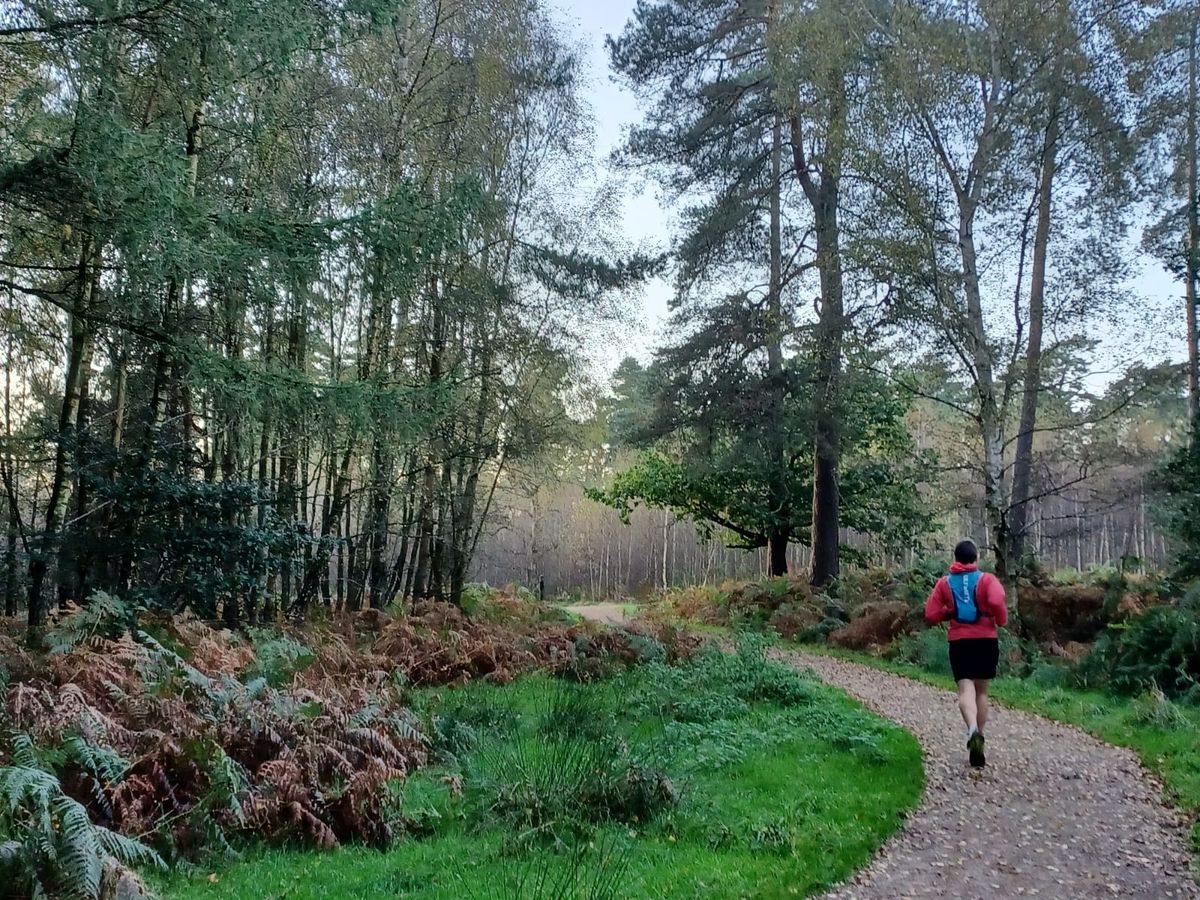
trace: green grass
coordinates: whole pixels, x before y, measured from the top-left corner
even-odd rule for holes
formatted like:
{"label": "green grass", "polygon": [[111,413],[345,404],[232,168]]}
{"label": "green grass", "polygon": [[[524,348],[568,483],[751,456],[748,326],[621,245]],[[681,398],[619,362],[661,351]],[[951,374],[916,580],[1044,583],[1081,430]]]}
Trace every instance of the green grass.
{"label": "green grass", "polygon": [[[1006,676],[992,682],[990,693],[998,702],[1083,729],[1106,742],[1134,750],[1147,768],[1162,778],[1170,802],[1197,819],[1191,831],[1194,849],[1200,854],[1200,709],[1182,704],[1163,705],[1151,697],[1131,698],[1098,691],[1080,690],[1060,685],[1039,683],[1036,679]],[[885,660],[865,654],[818,647],[805,647],[813,651],[850,659],[951,690],[955,688],[951,676],[929,671],[918,666]]]}
{"label": "green grass", "polygon": [[[259,850],[227,868],[176,875],[158,887],[173,900],[312,900],[316,898],[625,897],[794,897],[820,891],[864,864],[919,799],[923,782],[919,747],[909,734],[865,712],[842,693],[805,678],[750,649],[728,657],[713,653],[684,668],[649,665],[607,682],[571,688],[544,678],[526,679],[506,688],[475,686],[424,697],[428,714],[441,716],[440,741],[459,752],[442,766],[409,779],[407,813],[426,825],[427,835],[408,838],[386,853],[352,848],[325,854],[293,850]],[[666,775],[678,798],[650,815],[636,814],[637,803],[594,816],[580,799],[590,789],[585,767],[572,768],[579,757],[592,766]],[[467,790],[457,799],[438,779],[448,773],[462,775]],[[607,755],[592,756],[589,742],[607,748]]]}

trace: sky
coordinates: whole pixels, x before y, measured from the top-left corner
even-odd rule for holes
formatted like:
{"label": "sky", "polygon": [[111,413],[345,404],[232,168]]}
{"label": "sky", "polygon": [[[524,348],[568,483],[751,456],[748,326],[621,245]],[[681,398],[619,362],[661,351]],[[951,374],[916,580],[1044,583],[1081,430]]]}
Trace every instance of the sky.
{"label": "sky", "polygon": [[[563,23],[584,52],[588,78],[583,94],[594,116],[600,180],[611,173],[605,171],[606,159],[622,140],[626,128],[641,118],[638,99],[611,76],[605,44],[606,35],[619,35],[632,14],[636,0],[550,0],[560,9]],[[1102,343],[1097,360],[1097,386],[1112,379],[1133,357],[1155,364],[1167,358],[1183,360],[1185,349],[1182,286],[1154,260],[1141,258],[1126,288],[1140,306],[1145,305],[1144,314],[1118,328],[1097,321],[1095,330]],[[619,225],[628,243],[651,252],[669,249],[673,216],[660,200],[655,184],[622,176],[627,184],[621,208]],[[648,285],[638,299],[639,307],[633,323],[600,353],[597,366],[610,372],[623,357],[631,353],[646,361],[661,338],[672,291],[669,283],[660,279]]]}
{"label": "sky", "polygon": [[[594,116],[597,141],[597,157],[604,169],[611,152],[618,147],[628,126],[637,122],[641,116],[638,99],[611,76],[605,42],[606,36],[620,34],[633,12],[635,0],[552,0],[561,11],[564,23],[586,53],[587,84],[584,94]],[[627,185],[621,204],[620,226],[626,241],[640,249],[661,253],[669,248],[672,216],[660,201],[656,185],[641,179],[630,180],[623,173]],[[602,356],[601,365],[611,371],[624,356],[632,354],[646,361],[660,337],[672,291],[666,279],[657,279],[646,286],[639,297],[640,307],[636,320]],[[600,177],[610,173],[602,170]]]}

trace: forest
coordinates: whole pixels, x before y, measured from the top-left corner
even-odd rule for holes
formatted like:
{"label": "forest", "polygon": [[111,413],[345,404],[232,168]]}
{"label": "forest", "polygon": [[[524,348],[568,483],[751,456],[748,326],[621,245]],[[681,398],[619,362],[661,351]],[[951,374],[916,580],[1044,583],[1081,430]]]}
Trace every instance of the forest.
{"label": "forest", "polygon": [[[1188,730],[1200,694],[1200,353],[1196,296],[1200,265],[1200,3],[1172,0],[636,0],[612,35],[581,34],[567,0],[0,0],[0,353],[3,357],[0,867],[17,866],[30,896],[99,897],[131,868],[177,867],[250,843],[388,847],[402,835],[436,835],[452,855],[471,843],[477,813],[507,896],[646,896],[664,873],[614,840],[675,804],[688,741],[717,739],[676,700],[728,706],[722,762],[774,772],[780,747],[853,766],[921,767],[910,737],[748,643],[730,661],[688,632],[689,623],[819,642],[941,672],[914,613],[958,539],[974,537],[1015,613],[1009,674],[1160,703]],[[917,798],[898,793],[839,825],[848,849],[832,863],[784,838],[804,892],[827,888],[864,863]],[[500,776],[534,740],[580,764],[612,754],[623,769],[604,785],[545,783],[563,756],[519,790]],[[637,113],[606,152],[596,82],[609,80]],[[643,601],[644,614],[625,628],[580,619],[573,603]],[[559,746],[554,720],[593,716],[611,729],[586,749]],[[657,241],[629,236],[627,202],[652,195],[664,213]],[[730,897],[763,894],[760,822]],[[654,839],[725,846],[683,809]],[[507,828],[533,836],[537,873],[508,869]],[[1200,809],[1200,786],[1166,777],[1183,808]],[[440,868],[428,896],[463,896]],[[492,731],[496,703],[509,703],[513,731]],[[586,42],[603,40],[606,69],[595,71]],[[644,734],[629,709],[651,714],[662,734]],[[1043,716],[1069,714],[1016,691]],[[670,296],[660,317],[646,299],[658,289]],[[626,710],[592,683],[637,699]]]}

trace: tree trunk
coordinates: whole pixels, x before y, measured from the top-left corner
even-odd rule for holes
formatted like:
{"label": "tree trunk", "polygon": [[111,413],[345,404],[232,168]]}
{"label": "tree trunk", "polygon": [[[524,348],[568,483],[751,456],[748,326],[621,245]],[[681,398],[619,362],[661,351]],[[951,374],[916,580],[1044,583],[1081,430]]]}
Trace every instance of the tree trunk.
{"label": "tree trunk", "polygon": [[87,238],[81,252],[78,273],[79,285],[70,319],[70,339],[50,492],[46,509],[42,539],[38,550],[31,558],[29,569],[28,627],[30,640],[36,643],[45,624],[48,612],[43,591],[49,560],[55,553],[59,537],[58,530],[67,506],[70,456],[68,448],[74,441],[92,336],[86,317],[92,294],[99,271],[93,265],[93,243]]}
{"label": "tree trunk", "polygon": [[976,391],[979,402],[978,422],[983,446],[984,474],[984,508],[988,539],[996,560],[996,574],[1007,583],[1009,571],[1006,505],[1004,500],[1003,423],[997,394],[990,346],[987,342],[980,288],[977,255],[973,231],[976,203],[968,197],[959,199],[959,245],[963,269],[963,285],[966,301],[966,323],[969,347],[975,372]]}
{"label": "tree trunk", "polygon": [[392,465],[390,455],[385,451],[382,433],[376,433],[372,454],[372,482],[370,523],[369,600],[371,608],[379,610],[384,608],[389,600],[387,587],[388,581],[388,567],[386,559],[386,551],[389,538],[389,518],[391,499]]}
{"label": "tree trunk", "polygon": [[1030,288],[1028,340],[1022,402],[1013,470],[1011,504],[1009,518],[1009,540],[1008,561],[1019,567],[1025,554],[1033,459],[1033,443],[1041,384],[1044,302],[1048,248],[1051,226],[1053,187],[1056,170],[1059,130],[1058,100],[1056,96],[1051,102],[1040,169],[1038,207]]}
{"label": "tree trunk", "polygon": [[[86,529],[88,497],[85,468],[87,464],[87,454],[84,445],[84,434],[88,417],[89,397],[89,379],[95,343],[90,339],[85,342],[80,368],[78,409],[74,428],[75,444],[73,448],[74,502],[74,519],[80,529]],[[82,604],[86,597],[87,573],[91,561],[87,551],[81,546],[76,549],[77,556],[72,559],[72,549],[64,539],[60,544],[58,558],[58,607],[65,611],[72,601]],[[92,277],[96,280],[92,288],[93,300],[99,289],[100,260],[98,253],[94,261]]]}
{"label": "tree trunk", "polygon": [[770,535],[768,543],[769,571],[772,577],[785,576],[788,572],[787,554],[788,536],[783,533],[775,532]]}
{"label": "tree trunk", "polygon": [[[782,117],[777,114],[773,123],[771,156],[772,178],[770,193],[770,262],[767,329],[768,389],[770,393],[770,410],[769,414],[771,479],[770,484],[771,512],[777,523],[771,534],[772,547],[770,575],[777,576],[787,575],[786,545],[790,537],[791,508],[786,468],[785,435],[785,421],[786,383],[784,374],[782,345],[784,326],[782,304],[782,215],[781,211],[782,131]],[[773,549],[776,543],[781,544],[783,552],[776,554]]]}
{"label": "tree trunk", "polygon": [[5,577],[4,610],[5,616],[11,618],[17,616],[18,572],[17,548],[19,529],[19,511],[16,505],[10,498],[7,502],[7,525],[5,559]]}
{"label": "tree trunk", "polygon": [[833,176],[826,172],[819,193],[822,197],[818,229],[817,252],[822,295],[817,342],[819,357],[818,383],[815,387],[816,411],[815,420],[813,498],[812,502],[811,581],[814,586],[823,586],[839,576],[840,568],[840,500],[838,480],[841,437],[839,400],[844,322],[842,275],[837,216],[838,190]]}
{"label": "tree trunk", "polygon": [[1200,432],[1200,336],[1197,329],[1197,279],[1200,266],[1200,200],[1198,196],[1197,149],[1197,90],[1197,46],[1200,23],[1193,22],[1190,34],[1188,72],[1187,178],[1188,182],[1188,242],[1186,266],[1186,300],[1188,359],[1188,396],[1190,421],[1193,437],[1193,448],[1200,453],[1200,440],[1196,437]]}
{"label": "tree trunk", "polygon": [[[418,520],[418,538],[416,572],[414,578],[413,596],[420,599],[427,599],[430,595],[432,584],[431,573],[434,550],[434,506],[436,493],[435,442],[431,440],[427,452],[422,479],[421,505]],[[430,302],[434,305],[429,360],[429,385],[435,385],[441,381],[444,320],[435,286],[430,292]]]}
{"label": "tree trunk", "polygon": [[842,140],[846,124],[845,75],[833,72],[829,86],[829,105],[824,152],[819,179],[813,178],[806,155],[800,112],[794,111],[790,118],[792,152],[796,177],[811,208],[816,236],[816,262],[821,287],[820,309],[816,332],[818,357],[817,382],[814,388],[814,450],[810,560],[812,585],[823,586],[837,577],[840,571],[840,496],[838,480],[841,447],[840,402],[844,332],[844,293],[838,212],[841,182]]}

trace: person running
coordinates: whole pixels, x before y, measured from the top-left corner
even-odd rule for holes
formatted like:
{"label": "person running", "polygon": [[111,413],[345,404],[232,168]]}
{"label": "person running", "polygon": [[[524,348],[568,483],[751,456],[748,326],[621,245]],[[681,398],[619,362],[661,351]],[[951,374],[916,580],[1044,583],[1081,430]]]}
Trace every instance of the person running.
{"label": "person running", "polygon": [[939,579],[925,606],[925,619],[932,626],[950,620],[948,635],[950,664],[957,687],[959,708],[968,732],[967,745],[970,765],[981,768],[986,764],[984,730],[988,716],[988,684],[996,675],[999,656],[998,627],[1006,625],[1008,617],[1004,587],[994,575],[978,570],[978,550],[973,541],[963,540],[954,548],[954,561],[947,575]]}

